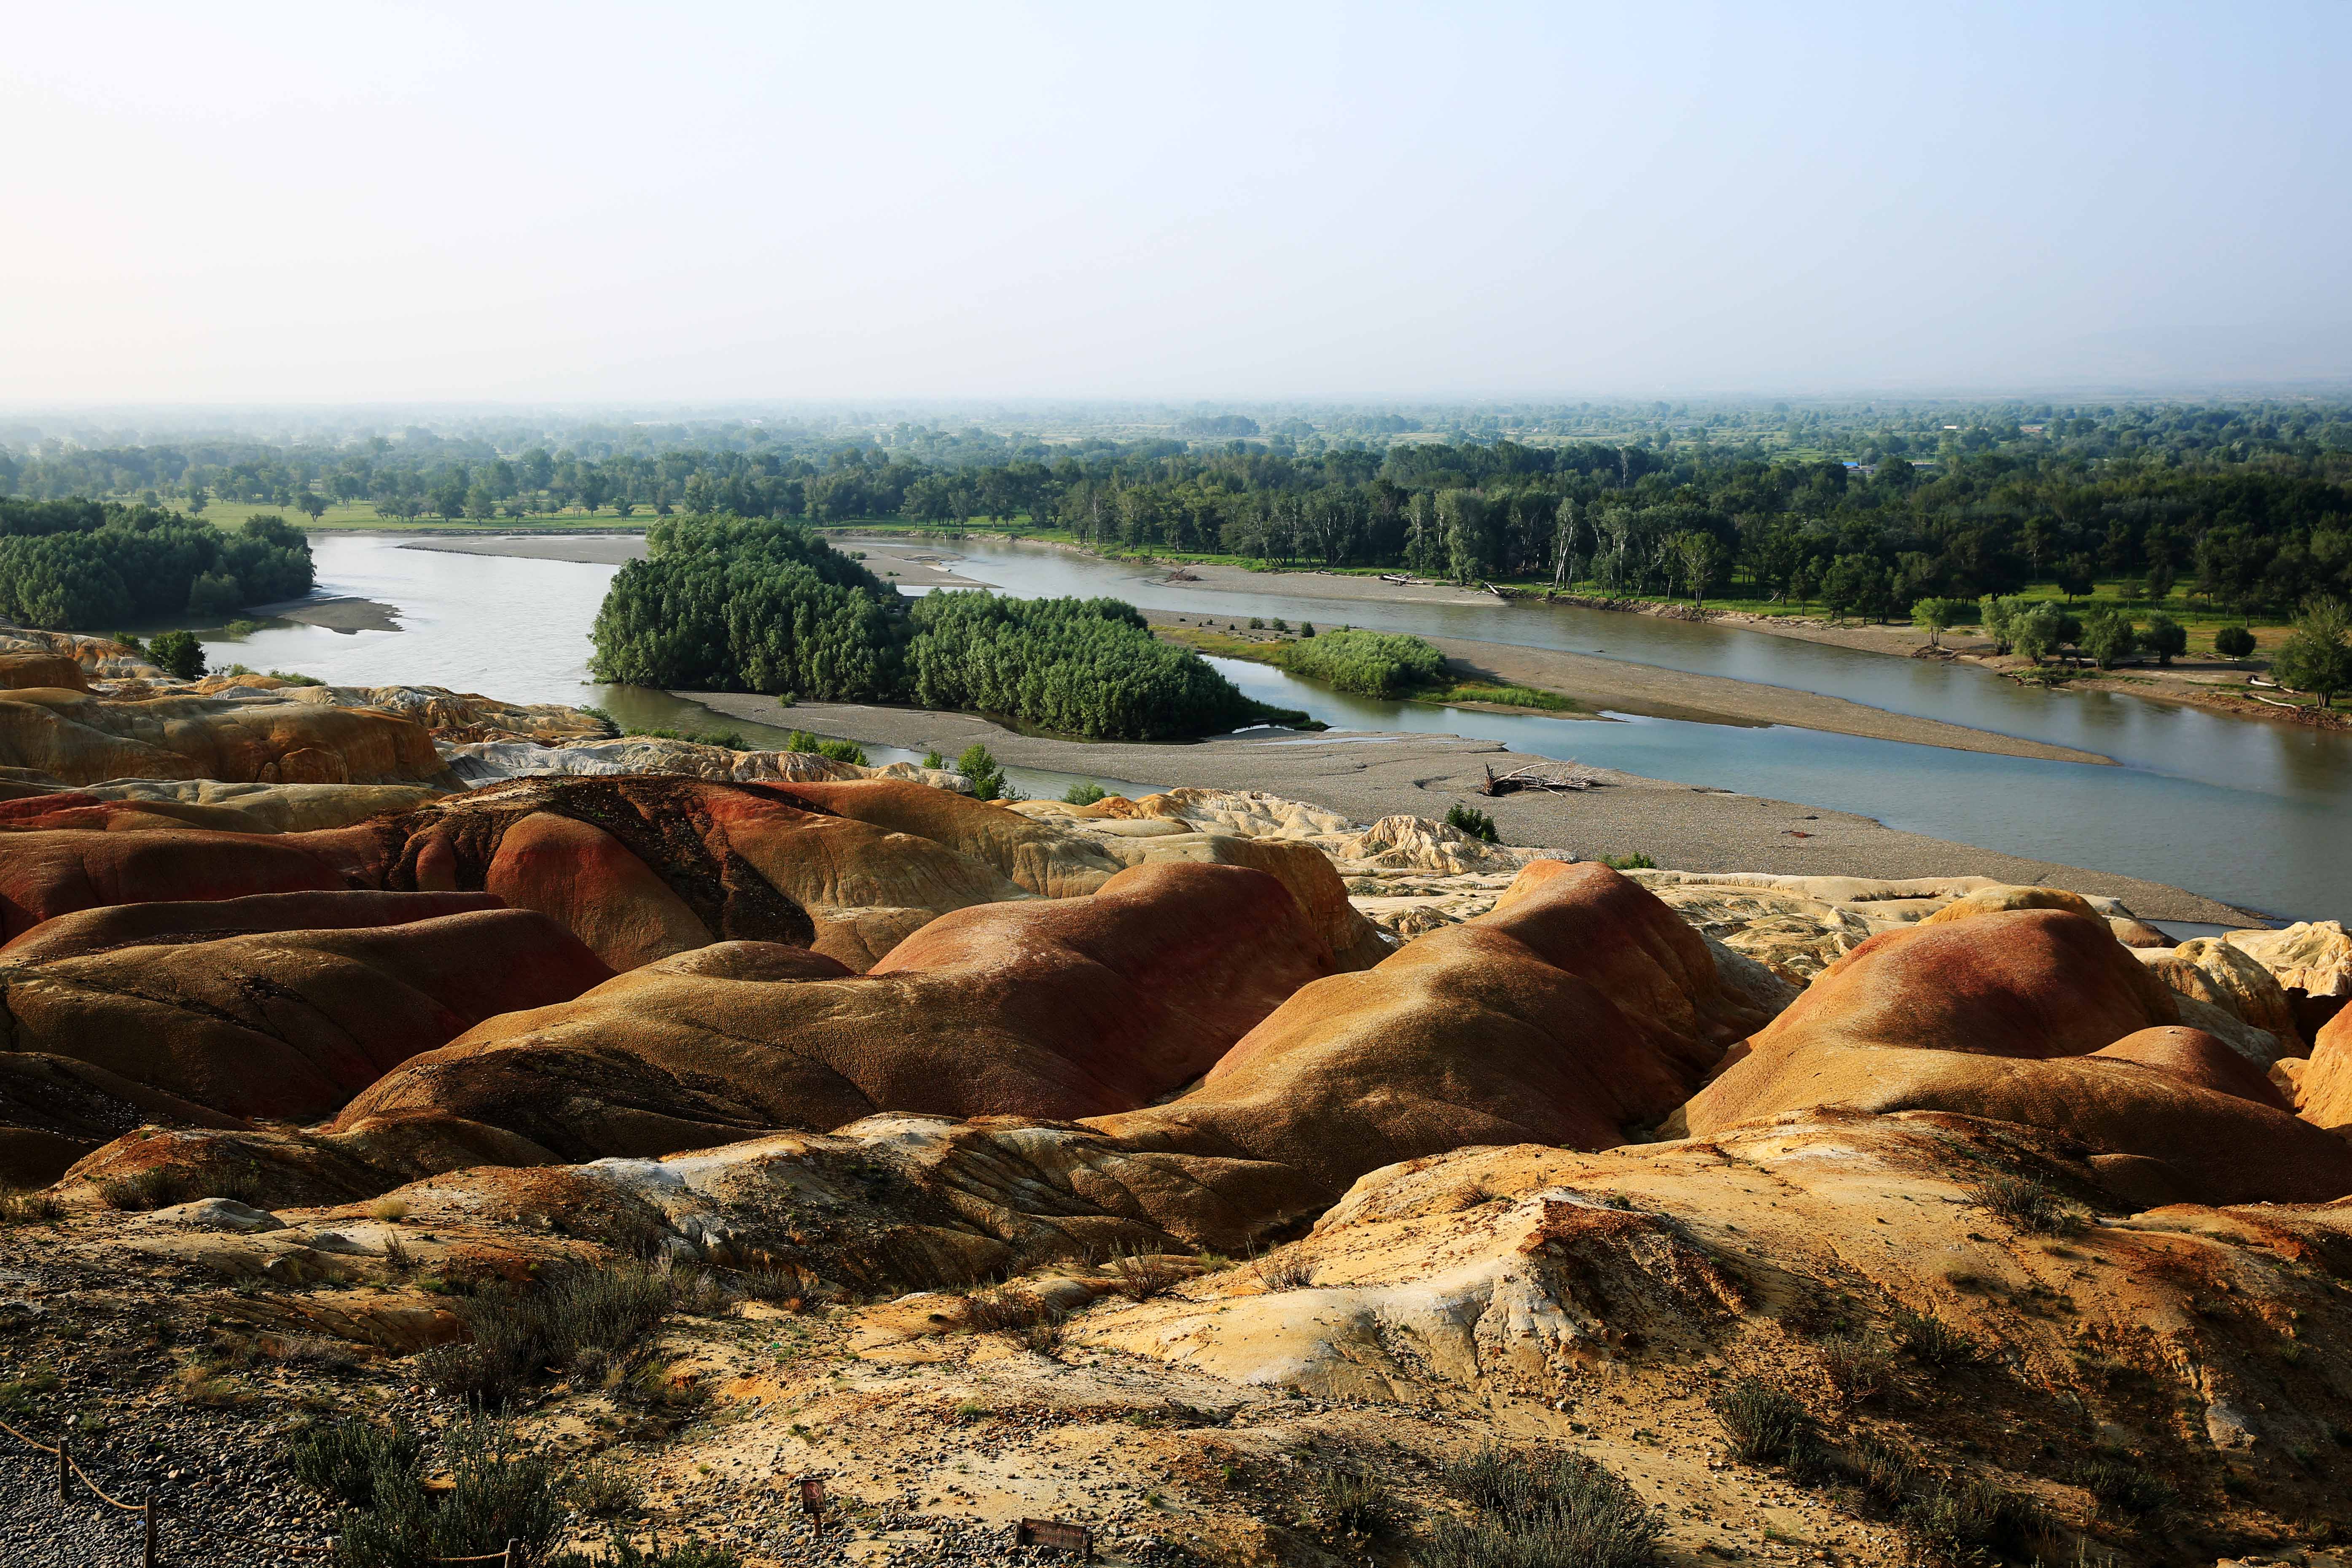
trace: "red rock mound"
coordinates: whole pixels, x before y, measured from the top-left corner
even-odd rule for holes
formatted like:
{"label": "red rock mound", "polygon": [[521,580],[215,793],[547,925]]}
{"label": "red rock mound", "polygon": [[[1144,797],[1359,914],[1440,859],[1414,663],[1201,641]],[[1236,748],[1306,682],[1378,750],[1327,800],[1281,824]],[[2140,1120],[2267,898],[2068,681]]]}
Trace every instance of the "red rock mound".
{"label": "red rock mound", "polygon": [[76,689],[48,687],[0,691],[0,766],[25,769],[69,784],[130,778],[174,779],[205,778],[234,782],[368,784],[446,778],[446,770],[425,726],[382,709],[335,707],[314,701],[227,699],[184,695],[117,701]]}
{"label": "red rock mound", "polygon": [[395,924],[334,930],[268,931],[125,946],[0,972],[0,1001],[13,1023],[15,1046],[91,1064],[126,1079],[231,1116],[308,1119],[328,1114],[391,1068],[493,1016],[570,997],[610,976],[611,972],[553,922],[530,911],[493,908]]}
{"label": "red rock mound", "polygon": [[[1366,1170],[1469,1144],[1529,1142],[1601,1149],[1624,1142],[1627,1128],[1657,1121],[1688,1094],[1729,1042],[1763,1022],[1721,986],[1705,941],[1643,888],[1601,865],[1539,861],[1526,867],[1490,914],[1420,937],[1370,971],[1321,980],[1299,992],[1235,1046],[1196,1092],[1171,1104],[1095,1121],[1092,1126],[1135,1150],[1250,1161],[1286,1171],[1286,1204],[1311,1208],[1328,1202]],[[1193,1178],[1205,1189],[1218,1179],[1206,1170]]]}
{"label": "red rock mound", "polygon": [[2199,1088],[2242,1099],[2283,1111],[2293,1110],[2272,1079],[2237,1051],[2203,1029],[2172,1026],[2140,1030],[2091,1054],[2095,1058],[2133,1061]]}
{"label": "red rock mound", "polygon": [[352,929],[394,925],[447,915],[506,907],[497,897],[485,893],[390,893],[369,890],[263,894],[209,901],[181,901],[104,906],[58,916],[35,927],[0,947],[0,965],[37,964],[129,945],[190,942],[235,933]]}
{"label": "red rock mound", "polygon": [[2140,1201],[2326,1202],[2352,1193],[2352,1149],[2294,1120],[2260,1071],[2208,1033],[2177,1027],[2171,995],[2093,919],[2060,910],[1997,912],[1874,937],[1825,973],[1676,1118],[1671,1130],[1708,1137],[1735,1123],[1827,1106],[1867,1112],[1937,1111],[2025,1125],[2071,1137],[2130,1174],[2121,1193]]}
{"label": "red rock mound", "polygon": [[2011,1058],[2041,1058],[2084,1056],[2140,1030],[2176,1025],[2179,1017],[2171,993],[2116,942],[2102,921],[2064,910],[2036,909],[1977,914],[1964,921],[1908,928],[1872,937],[1817,977],[1794,1004],[1728,1058],[1720,1075],[1692,1100],[1681,1121],[1695,1134],[1752,1117],[1815,1102],[1801,1098],[1809,1069],[1789,1065],[1803,1052],[1826,1047],[1915,1049]]}
{"label": "red rock mound", "polygon": [[687,954],[620,977],[571,1004],[495,1019],[376,1083],[344,1111],[338,1131],[371,1117],[420,1111],[505,1128],[572,1159],[657,1153],[723,1142],[765,1127],[830,1128],[887,1108],[963,1116],[1074,1117],[1139,1106],[1199,1075],[1295,990],[1333,970],[1331,955],[1291,896],[1270,876],[1239,868],[1174,864],[1126,870],[1090,898],[992,904],[942,915],[862,977],[792,979],[814,964],[780,964],[748,942],[703,961]]}
{"label": "red rock mound", "polygon": [[2352,1129],[2352,1007],[2338,1011],[2316,1034],[2311,1058],[2302,1076],[2297,1096],[2298,1113],[2318,1126],[2333,1130]]}
{"label": "red rock mound", "polygon": [[247,835],[193,830],[93,833],[69,830],[0,832],[0,933],[13,939],[46,920],[102,906],[149,902],[226,900],[268,893],[339,890],[350,885],[337,870],[303,847],[301,835]]}

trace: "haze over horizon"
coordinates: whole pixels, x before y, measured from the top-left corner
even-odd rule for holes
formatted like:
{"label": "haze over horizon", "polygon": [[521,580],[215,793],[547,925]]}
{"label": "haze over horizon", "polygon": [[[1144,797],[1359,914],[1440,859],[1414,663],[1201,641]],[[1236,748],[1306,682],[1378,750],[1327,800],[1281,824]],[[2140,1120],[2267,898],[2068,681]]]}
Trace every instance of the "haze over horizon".
{"label": "haze over horizon", "polygon": [[1193,10],[1180,23],[1053,6],[877,13],[712,5],[695,12],[378,5],[199,13],[127,3],[25,15],[0,65],[0,129],[17,150],[0,183],[23,242],[0,248],[0,401],[10,404],[537,402],[647,404],[836,400],[1392,400],[2279,385],[2352,376],[2346,121],[2326,106],[2352,60],[2352,9],[2295,3],[2232,9],[1989,6],[1954,13],[1811,10],[1317,7]]}

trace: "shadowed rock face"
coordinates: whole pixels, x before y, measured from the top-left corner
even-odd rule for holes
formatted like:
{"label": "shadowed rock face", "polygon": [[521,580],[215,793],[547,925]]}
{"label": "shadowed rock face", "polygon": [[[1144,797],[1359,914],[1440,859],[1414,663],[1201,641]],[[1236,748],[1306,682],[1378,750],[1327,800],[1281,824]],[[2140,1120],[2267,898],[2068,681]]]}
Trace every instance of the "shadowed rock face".
{"label": "shadowed rock face", "polygon": [[570,1004],[496,1019],[384,1079],[350,1105],[336,1126],[394,1113],[429,1113],[507,1128],[569,1158],[663,1153],[775,1127],[830,1128],[884,1109],[965,1116],[1075,1117],[1139,1106],[1198,1076],[1299,985],[1332,972],[1332,957],[1294,900],[1274,878],[1240,868],[1176,865],[1124,871],[1089,899],[999,903],[951,912],[931,922],[861,978],[777,963],[748,942],[698,963],[688,953],[623,976]]}

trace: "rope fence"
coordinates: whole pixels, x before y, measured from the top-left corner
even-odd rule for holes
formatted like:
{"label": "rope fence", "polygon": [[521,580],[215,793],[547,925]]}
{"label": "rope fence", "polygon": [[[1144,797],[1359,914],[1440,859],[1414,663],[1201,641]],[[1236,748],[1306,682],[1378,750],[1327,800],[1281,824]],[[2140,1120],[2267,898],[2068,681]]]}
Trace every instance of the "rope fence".
{"label": "rope fence", "polygon": [[[61,1506],[72,1500],[70,1477],[78,1477],[95,1497],[118,1510],[141,1516],[143,1521],[142,1568],[157,1568],[161,1561],[158,1522],[162,1509],[154,1500],[137,1505],[127,1503],[107,1492],[72,1457],[69,1444],[62,1438],[57,1446],[44,1444],[1,1419],[0,1431],[43,1454],[56,1456],[58,1500]],[[467,1556],[428,1558],[425,1562],[445,1564],[499,1563],[505,1568],[525,1568],[525,1554],[520,1542],[510,1539],[499,1552]],[[274,1551],[302,1555],[325,1555],[333,1548],[289,1545],[272,1547]]]}

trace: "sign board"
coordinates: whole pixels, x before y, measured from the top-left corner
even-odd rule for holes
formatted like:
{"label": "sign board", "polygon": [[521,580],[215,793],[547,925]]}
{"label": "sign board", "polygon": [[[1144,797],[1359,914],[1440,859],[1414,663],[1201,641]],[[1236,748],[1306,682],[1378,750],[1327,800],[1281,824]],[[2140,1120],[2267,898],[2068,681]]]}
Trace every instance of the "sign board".
{"label": "sign board", "polygon": [[1074,1553],[1082,1559],[1091,1561],[1093,1556],[1091,1531],[1088,1528],[1056,1521],[1024,1519],[1017,1523],[1015,1545],[1039,1547]]}
{"label": "sign board", "polygon": [[821,1516],[825,1508],[825,1491],[824,1479],[814,1478],[804,1478],[799,1482],[800,1505],[802,1512],[814,1516]]}

